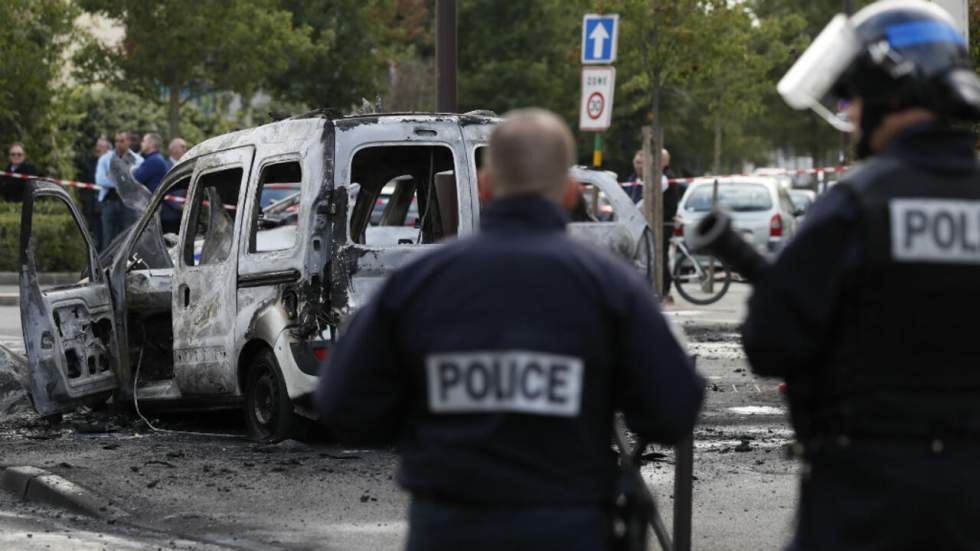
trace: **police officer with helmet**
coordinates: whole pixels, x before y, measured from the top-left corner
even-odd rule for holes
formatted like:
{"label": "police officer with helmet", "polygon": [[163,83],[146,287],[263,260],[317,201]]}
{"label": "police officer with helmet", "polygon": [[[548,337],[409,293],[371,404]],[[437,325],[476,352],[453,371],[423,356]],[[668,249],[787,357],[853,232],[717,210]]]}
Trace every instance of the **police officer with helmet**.
{"label": "police officer with helmet", "polygon": [[317,396],[323,420],[343,441],[360,444],[397,443],[401,456],[399,483],[411,493],[408,550],[601,550],[610,548],[610,515],[617,474],[611,443],[614,410],[623,410],[628,426],[645,438],[668,444],[691,432],[703,398],[703,383],[662,317],[648,282],[626,262],[571,239],[566,232],[569,211],[581,194],[568,173],[576,155],[569,128],[555,114],[535,109],[512,112],[492,133],[481,183],[481,196],[494,199],[481,214],[481,233],[445,245],[395,272],[352,320],[323,369]]}
{"label": "police officer with helmet", "polygon": [[[874,3],[850,18],[837,15],[778,85],[781,95],[795,108],[812,108],[839,129],[853,132],[863,163],[813,205],[800,232],[756,282],[743,332],[745,350],[756,374],[786,378],[793,424],[805,452],[794,550],[980,549],[980,349],[976,344],[977,310],[980,305],[980,182],[974,136],[965,123],[980,120],[980,84],[963,38],[948,14],[937,6],[921,0],[893,0]],[[827,98],[846,101],[848,119],[839,118],[821,102]]]}

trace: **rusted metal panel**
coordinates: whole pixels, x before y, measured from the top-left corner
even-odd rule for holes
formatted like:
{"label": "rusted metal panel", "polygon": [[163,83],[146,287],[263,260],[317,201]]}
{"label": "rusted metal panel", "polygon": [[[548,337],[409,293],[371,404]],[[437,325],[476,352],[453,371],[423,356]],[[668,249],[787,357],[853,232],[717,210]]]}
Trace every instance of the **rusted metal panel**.
{"label": "rusted metal panel", "polygon": [[[26,382],[36,410],[43,416],[69,411],[80,403],[107,398],[118,385],[116,377],[116,337],[113,325],[112,305],[107,284],[95,257],[93,242],[81,222],[81,216],[71,197],[60,186],[43,182],[33,182],[25,195],[21,228],[21,261],[20,284],[21,321],[26,351],[26,369],[20,365],[18,380]],[[88,277],[77,284],[42,291],[37,278],[37,266],[31,234],[35,200],[43,197],[52,198],[61,202],[74,218],[88,248]]]}
{"label": "rusted metal panel", "polygon": [[[237,291],[238,245],[241,240],[243,212],[251,170],[254,150],[251,146],[218,152],[198,160],[189,195],[190,202],[184,213],[179,259],[173,282],[172,314],[174,345],[174,377],[183,395],[218,395],[236,393],[238,389],[235,326],[237,315]],[[224,174],[229,180],[215,185],[238,185],[237,202],[231,215],[215,187],[204,188],[210,181],[208,175]],[[197,229],[189,227],[204,206],[197,201],[206,195],[209,203],[207,213],[209,221],[199,259],[195,257]]]}

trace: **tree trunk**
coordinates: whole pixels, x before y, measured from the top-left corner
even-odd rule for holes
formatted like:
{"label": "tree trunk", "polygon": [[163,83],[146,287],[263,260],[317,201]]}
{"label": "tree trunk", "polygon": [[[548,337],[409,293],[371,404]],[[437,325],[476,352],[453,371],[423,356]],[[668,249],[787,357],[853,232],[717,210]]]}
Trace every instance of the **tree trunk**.
{"label": "tree trunk", "polygon": [[661,249],[663,241],[664,224],[663,213],[663,194],[661,186],[662,171],[661,162],[661,151],[663,147],[663,131],[660,119],[660,82],[655,79],[652,88],[651,109],[652,121],[651,128],[644,133],[643,139],[644,161],[644,188],[643,192],[644,206],[644,215],[653,233],[656,255],[654,283],[658,296],[663,297],[664,285],[662,263],[663,256],[668,252]]}
{"label": "tree trunk", "polygon": [[716,119],[714,126],[714,142],[713,165],[713,172],[716,176],[721,174],[722,152],[723,124],[721,117]]}
{"label": "tree trunk", "polygon": [[179,88],[177,84],[171,84],[169,96],[168,109],[169,133],[169,139],[172,140],[179,137],[180,107]]}

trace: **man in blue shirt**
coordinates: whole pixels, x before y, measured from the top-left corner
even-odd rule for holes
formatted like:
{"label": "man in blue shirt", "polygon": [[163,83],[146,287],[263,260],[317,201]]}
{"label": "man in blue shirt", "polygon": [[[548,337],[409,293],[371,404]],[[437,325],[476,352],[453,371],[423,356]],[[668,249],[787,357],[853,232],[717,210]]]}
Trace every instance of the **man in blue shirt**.
{"label": "man in blue shirt", "polygon": [[[143,136],[141,143],[141,153],[144,159],[143,163],[133,171],[134,178],[151,192],[155,192],[164,177],[171,167],[170,163],[160,151],[163,143],[162,137],[156,133],[148,133]],[[164,202],[161,211],[161,222],[164,233],[178,233],[181,214],[181,210],[176,206],[168,202]]]}
{"label": "man in blue shirt", "polygon": [[115,136],[115,148],[101,156],[97,164],[95,178],[97,184],[103,188],[99,192],[98,200],[101,206],[102,236],[103,247],[107,247],[114,238],[120,234],[130,225],[136,221],[136,213],[125,206],[116,190],[120,178],[124,177],[124,171],[130,171],[138,166],[143,162],[143,158],[130,150],[130,139],[127,131],[118,131]]}
{"label": "man in blue shirt", "polygon": [[156,133],[148,133],[143,136],[141,143],[141,154],[143,158],[143,163],[133,170],[133,175],[136,180],[145,186],[153,193],[161,182],[169,167],[167,161],[160,152],[162,145],[162,139],[160,135]]}

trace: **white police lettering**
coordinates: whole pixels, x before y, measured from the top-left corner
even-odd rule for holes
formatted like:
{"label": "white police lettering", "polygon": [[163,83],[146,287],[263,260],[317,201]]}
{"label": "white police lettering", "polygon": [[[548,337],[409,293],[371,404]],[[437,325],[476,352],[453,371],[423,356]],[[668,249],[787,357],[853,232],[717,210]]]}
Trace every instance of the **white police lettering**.
{"label": "white police lettering", "polygon": [[980,201],[966,201],[923,199],[895,199],[890,202],[892,251],[893,258],[900,262],[927,262],[980,264]]}
{"label": "white police lettering", "polygon": [[568,417],[576,416],[580,410],[584,362],[579,358],[527,351],[497,351],[491,352],[475,351],[431,355],[426,358],[430,410],[437,413],[496,413],[509,412]]}

